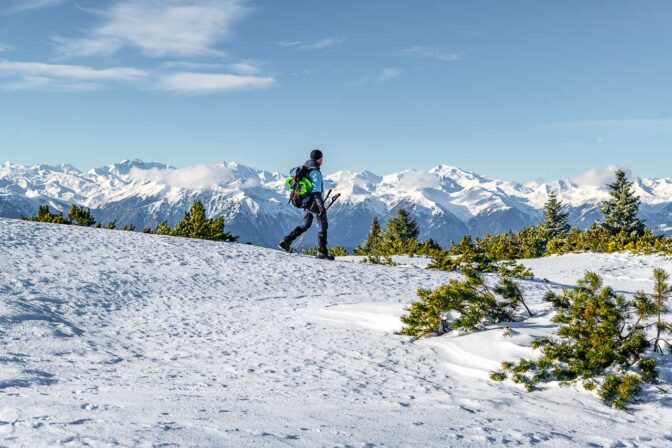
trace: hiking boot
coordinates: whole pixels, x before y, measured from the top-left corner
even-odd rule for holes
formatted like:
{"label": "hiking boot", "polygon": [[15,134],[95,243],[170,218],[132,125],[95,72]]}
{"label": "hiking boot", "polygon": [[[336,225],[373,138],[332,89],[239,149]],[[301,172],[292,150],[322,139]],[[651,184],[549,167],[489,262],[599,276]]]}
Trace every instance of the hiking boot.
{"label": "hiking boot", "polygon": [[318,254],[316,256],[317,259],[329,260],[331,261],[335,260],[335,257],[327,252],[318,252]]}
{"label": "hiking boot", "polygon": [[318,233],[318,253],[316,257],[319,259],[330,260],[334,260],[334,257],[329,253],[327,245],[327,235],[326,231]]}
{"label": "hiking boot", "polygon": [[285,252],[290,253],[292,252],[291,246],[291,242],[288,240],[284,239],[279,242],[278,246],[281,250]]}
{"label": "hiking boot", "polygon": [[293,231],[279,242],[278,247],[282,250],[288,253],[292,252],[291,246],[292,242],[304,231],[301,227],[296,227]]}

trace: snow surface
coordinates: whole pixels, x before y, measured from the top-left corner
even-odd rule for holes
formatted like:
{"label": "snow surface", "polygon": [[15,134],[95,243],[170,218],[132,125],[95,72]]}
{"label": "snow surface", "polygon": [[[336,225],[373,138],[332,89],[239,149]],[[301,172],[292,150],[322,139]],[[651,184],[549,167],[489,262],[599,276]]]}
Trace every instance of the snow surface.
{"label": "snow surface", "polygon": [[[532,336],[551,332],[547,305],[540,300],[546,290],[572,284],[587,269],[599,270],[610,284],[629,292],[651,286],[648,277],[654,265],[672,270],[672,262],[663,258],[620,255],[575,255],[527,261],[540,278],[523,284],[536,317],[512,324],[511,338],[499,328],[464,336],[451,335],[417,341],[393,333],[399,328],[398,318],[419,287],[435,287],[455,275],[422,269],[411,262],[399,268],[341,261],[328,262],[240,244],[221,243],[0,219],[0,446],[281,446],[426,447],[515,445],[564,446],[672,446],[672,399],[658,388],[646,388],[642,401],[627,412],[607,408],[596,396],[576,388],[551,385],[531,394],[512,384],[491,382],[484,377],[503,360],[532,355],[528,345]],[[670,383],[670,362],[662,364],[662,377]]]}

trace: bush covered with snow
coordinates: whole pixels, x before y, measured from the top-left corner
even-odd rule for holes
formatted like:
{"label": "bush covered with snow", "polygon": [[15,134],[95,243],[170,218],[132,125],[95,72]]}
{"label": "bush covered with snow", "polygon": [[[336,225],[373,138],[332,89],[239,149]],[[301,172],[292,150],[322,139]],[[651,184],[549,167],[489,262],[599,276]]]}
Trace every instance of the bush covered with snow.
{"label": "bush covered with snow", "polygon": [[[449,328],[457,330],[472,331],[481,329],[488,324],[515,320],[518,309],[522,304],[531,317],[531,312],[525,303],[522,292],[511,276],[507,275],[505,270],[500,273],[499,282],[494,288],[489,287],[482,273],[472,269],[464,269],[465,280],[454,279],[434,290],[422,289],[418,291],[419,300],[413,302],[401,319],[404,326],[401,331],[402,334],[419,337],[434,333],[442,334]],[[444,323],[448,316],[453,317],[446,327]]]}
{"label": "bush covered with snow", "polygon": [[[581,382],[586,390],[597,390],[601,398],[614,407],[622,409],[639,393],[642,383],[654,381],[657,377],[656,359],[644,355],[653,343],[658,347],[661,335],[670,329],[669,325],[661,324],[660,315],[666,310],[665,303],[672,290],[667,282],[668,278],[662,269],[654,272],[654,294],[637,293],[631,300],[617,293],[610,287],[605,287],[600,276],[593,272],[589,272],[577,282],[577,287],[559,294],[549,292],[546,298],[552,305],[556,313],[552,321],[560,325],[556,336],[540,338],[534,341],[532,347],[542,349],[542,356],[536,360],[523,359],[518,362],[504,362],[501,370],[492,373],[491,378],[500,381],[510,377],[516,383],[524,384],[528,390],[533,390],[538,382],[557,381],[564,383]],[[654,341],[647,338],[646,329],[654,324],[659,330]],[[657,322],[649,323],[654,317]]]}

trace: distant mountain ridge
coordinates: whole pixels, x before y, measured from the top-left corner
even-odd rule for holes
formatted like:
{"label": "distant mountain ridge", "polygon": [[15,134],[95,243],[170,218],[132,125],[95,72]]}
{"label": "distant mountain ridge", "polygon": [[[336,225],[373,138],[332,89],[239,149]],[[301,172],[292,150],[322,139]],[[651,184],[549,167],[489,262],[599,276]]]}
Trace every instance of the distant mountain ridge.
{"label": "distant mountain ridge", "polygon": [[[202,200],[210,214],[224,216],[228,230],[240,236],[242,241],[271,247],[300,220],[300,211],[288,205],[283,174],[261,170],[231,162],[177,169],[160,163],[149,163],[138,160],[126,160],[119,163],[82,172],[68,164],[24,166],[6,162],[0,166],[0,216],[12,218],[33,214],[44,203],[63,211],[73,203],[90,207],[95,217],[102,222],[116,220],[119,225],[134,224],[138,230],[166,220],[173,225],[195,199]],[[407,170],[382,176],[366,171],[359,172],[341,171],[325,175],[326,186],[343,195],[330,214],[330,243],[353,247],[364,239],[373,216],[385,221],[400,207],[409,208],[420,225],[422,238],[432,238],[444,245],[466,234],[480,235],[514,230],[538,223],[542,217],[542,208],[550,191],[555,191],[568,207],[573,225],[584,229],[600,218],[599,204],[608,197],[606,186],[563,181],[519,183],[492,179],[448,165],[439,165],[427,170]],[[672,234],[672,178],[653,179],[635,178],[635,189],[642,200],[641,217],[658,233]]]}

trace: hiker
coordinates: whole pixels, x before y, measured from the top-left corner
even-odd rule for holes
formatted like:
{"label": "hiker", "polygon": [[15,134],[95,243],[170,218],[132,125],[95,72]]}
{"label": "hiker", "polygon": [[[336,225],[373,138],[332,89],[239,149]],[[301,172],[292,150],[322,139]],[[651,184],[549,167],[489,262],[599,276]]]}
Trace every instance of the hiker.
{"label": "hiker", "polygon": [[304,210],[304,216],[302,222],[284,238],[280,241],[279,246],[284,252],[291,252],[291,245],[293,241],[310,228],[314,220],[316,220],[318,235],[318,250],[317,259],[335,260],[333,256],[329,254],[327,246],[327,233],[328,229],[327,210],[325,207],[323,195],[323,179],[320,168],[323,163],[323,153],[318,149],[314,149],[310,154],[310,159],[305,162],[299,169],[300,174],[295,174],[296,177],[304,177],[309,180],[310,186],[306,194],[301,197],[299,206]]}

